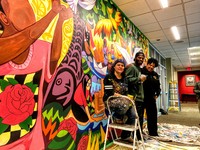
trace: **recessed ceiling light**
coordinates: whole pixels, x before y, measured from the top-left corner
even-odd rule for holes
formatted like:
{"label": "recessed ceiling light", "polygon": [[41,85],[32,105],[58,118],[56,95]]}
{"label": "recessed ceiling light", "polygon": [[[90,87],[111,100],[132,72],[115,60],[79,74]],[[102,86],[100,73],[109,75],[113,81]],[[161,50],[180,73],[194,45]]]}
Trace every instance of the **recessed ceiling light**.
{"label": "recessed ceiling light", "polygon": [[173,35],[175,39],[176,40],[180,40],[180,35],[176,26],[172,26],[171,28]]}
{"label": "recessed ceiling light", "polygon": [[168,7],[168,0],[160,0],[160,2],[162,6],[162,8],[164,8]]}

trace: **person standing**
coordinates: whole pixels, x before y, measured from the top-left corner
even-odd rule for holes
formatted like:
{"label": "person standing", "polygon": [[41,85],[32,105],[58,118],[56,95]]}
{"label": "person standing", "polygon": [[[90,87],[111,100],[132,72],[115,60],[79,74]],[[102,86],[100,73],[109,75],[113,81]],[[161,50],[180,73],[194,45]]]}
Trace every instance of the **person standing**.
{"label": "person standing", "polygon": [[[144,51],[140,51],[136,53],[134,60],[135,62],[126,66],[126,77],[128,81],[128,93],[131,95],[136,96],[135,103],[137,111],[139,118],[141,128],[142,130],[143,122],[143,117],[144,111],[143,100],[144,98],[143,87],[142,83],[146,80],[146,76],[142,74],[141,73],[141,66],[143,63],[145,56],[143,52]],[[138,140],[142,140],[141,139],[139,132],[137,132],[137,136]]]}
{"label": "person standing", "polygon": [[157,111],[156,100],[160,94],[161,88],[160,90],[160,86],[159,75],[153,70],[158,66],[158,62],[157,60],[153,58],[149,58],[147,62],[147,65],[142,68],[142,74],[144,74],[148,77],[147,78],[143,83],[144,95],[144,108],[146,109],[147,119],[147,124],[148,132],[150,136],[158,136],[157,127]]}
{"label": "person standing", "polygon": [[[198,101],[198,106],[199,112],[200,114],[200,81],[196,82],[196,83],[193,90],[196,95],[196,97]],[[199,125],[200,125],[200,124],[199,123]]]}
{"label": "person standing", "polygon": [[[124,60],[117,59],[113,64],[111,68],[110,73],[105,76],[104,81],[104,101],[106,101],[110,96],[114,96],[127,95],[128,93],[128,83],[125,77],[125,65],[123,61]],[[135,123],[135,115],[134,108],[131,106],[127,106],[129,107],[126,113],[122,115],[117,112],[119,111],[115,111],[113,117],[118,120],[123,120],[123,118],[126,114],[127,118],[127,121],[126,119],[125,124],[134,125]],[[129,142],[133,142],[133,140],[131,136],[131,132],[129,131],[125,131],[123,130],[121,134],[121,138]],[[123,102],[124,101],[119,102],[124,105]]]}

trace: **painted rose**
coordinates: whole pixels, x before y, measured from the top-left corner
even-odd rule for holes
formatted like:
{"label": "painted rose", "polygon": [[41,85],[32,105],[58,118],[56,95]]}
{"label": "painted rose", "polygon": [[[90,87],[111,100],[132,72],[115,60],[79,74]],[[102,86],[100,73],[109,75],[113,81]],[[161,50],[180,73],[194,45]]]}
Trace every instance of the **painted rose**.
{"label": "painted rose", "polygon": [[3,120],[2,119],[2,123],[10,125],[15,125],[20,123],[27,119],[33,112],[34,110],[35,103],[34,99],[34,95],[31,90],[30,88],[25,85],[15,84],[17,85],[8,85],[2,93],[0,93],[0,116]]}
{"label": "painted rose", "polygon": [[88,145],[89,136],[87,135],[84,136],[83,135],[79,142],[77,148],[77,150],[86,150]]}
{"label": "painted rose", "polygon": [[61,130],[67,130],[75,141],[76,139],[76,134],[78,129],[76,121],[75,122],[74,118],[70,118],[66,120],[64,120],[62,121],[58,130],[58,132]]}

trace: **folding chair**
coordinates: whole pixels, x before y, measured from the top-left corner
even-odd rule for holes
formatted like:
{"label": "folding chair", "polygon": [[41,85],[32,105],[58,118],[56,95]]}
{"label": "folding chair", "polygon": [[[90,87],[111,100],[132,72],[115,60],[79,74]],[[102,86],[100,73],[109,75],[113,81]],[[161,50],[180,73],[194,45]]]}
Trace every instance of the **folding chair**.
{"label": "folding chair", "polygon": [[[141,148],[145,149],[143,136],[142,133],[140,125],[139,118],[134,101],[135,99],[134,97],[134,100],[131,99],[127,96],[119,96],[131,101],[132,106],[134,109],[136,117],[135,119],[135,123],[134,125],[122,124],[121,124],[114,122],[113,116],[113,112],[112,112],[108,102],[114,98],[118,98],[115,96],[110,96],[107,100],[107,108],[109,113],[108,115],[108,119],[106,133],[104,143],[104,150],[106,149],[106,144],[109,130],[109,128],[111,128],[115,131],[114,132],[115,137],[114,137],[112,132],[110,132],[113,141],[113,145],[114,144],[126,147],[128,147],[134,149],[132,150]],[[118,137],[116,129],[126,130],[127,131],[131,131],[133,134],[133,143],[126,142],[119,137]],[[138,141],[137,139],[136,132],[138,129],[141,137],[141,141]],[[133,132],[134,130],[134,134]]]}

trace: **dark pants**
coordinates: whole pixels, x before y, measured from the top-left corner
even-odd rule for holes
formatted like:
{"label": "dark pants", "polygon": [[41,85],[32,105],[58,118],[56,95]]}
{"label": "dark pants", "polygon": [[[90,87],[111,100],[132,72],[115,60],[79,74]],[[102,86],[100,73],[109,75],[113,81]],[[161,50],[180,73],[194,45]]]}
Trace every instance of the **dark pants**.
{"label": "dark pants", "polygon": [[156,100],[153,98],[148,97],[148,99],[145,99],[145,105],[147,117],[147,125],[148,131],[150,136],[158,136],[157,129],[158,129],[157,126],[157,111]]}
{"label": "dark pants", "polygon": [[[130,107],[126,113],[125,115],[126,115],[128,119],[127,120],[125,123],[125,124],[134,125],[135,123],[135,119],[136,117],[135,112],[133,107]],[[123,130],[121,134],[121,138],[123,139],[129,137],[130,137],[131,133],[132,132],[128,131]]]}
{"label": "dark pants", "polygon": [[[143,122],[144,110],[144,103],[139,101],[135,101],[135,103],[137,111],[139,118],[140,126],[142,131],[143,126]],[[138,140],[141,140],[141,138],[139,130],[137,130],[137,134],[136,132]]]}

